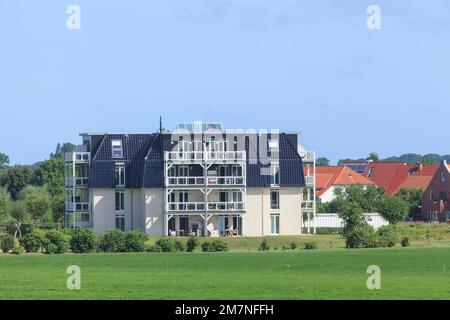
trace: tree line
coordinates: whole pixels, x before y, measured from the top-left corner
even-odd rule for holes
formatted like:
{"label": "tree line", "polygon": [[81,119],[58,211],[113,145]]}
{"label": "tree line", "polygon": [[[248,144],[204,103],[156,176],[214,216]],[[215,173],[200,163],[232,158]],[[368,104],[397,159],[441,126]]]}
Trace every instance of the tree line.
{"label": "tree line", "polygon": [[[337,165],[342,165],[346,162],[361,162],[370,160],[376,162],[382,161],[391,162],[404,162],[411,165],[418,164],[438,164],[445,160],[450,163],[450,154],[446,155],[433,154],[433,153],[421,155],[422,154],[409,153],[398,156],[393,156],[381,159],[377,152],[372,152],[365,158],[356,158],[358,159],[350,158],[346,158],[338,160]],[[330,160],[325,157],[319,157],[316,161],[316,166],[330,166]]]}
{"label": "tree line", "polygon": [[65,181],[64,183],[65,170],[64,153],[73,151],[76,146],[70,143],[57,144],[55,152],[50,154],[49,159],[30,165],[10,165],[10,159],[6,154],[0,153],[0,225],[15,225],[17,228],[17,232],[20,232],[20,225],[29,223],[38,225],[47,224],[62,224],[63,222],[65,207]]}

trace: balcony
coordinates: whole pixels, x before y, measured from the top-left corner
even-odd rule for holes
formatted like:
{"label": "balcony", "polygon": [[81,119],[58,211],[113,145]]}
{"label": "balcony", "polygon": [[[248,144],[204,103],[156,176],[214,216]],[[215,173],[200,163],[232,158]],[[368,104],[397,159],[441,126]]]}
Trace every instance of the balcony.
{"label": "balcony", "polygon": [[90,208],[90,203],[88,202],[66,202],[65,206],[65,210],[69,212],[88,212]]}
{"label": "balcony", "polygon": [[304,209],[312,209],[310,210],[314,209],[314,201],[302,201],[301,204],[301,208]]}
{"label": "balcony", "polygon": [[243,202],[208,202],[208,210],[211,211],[243,211],[245,207]]}
{"label": "balcony", "polygon": [[[222,187],[231,186],[245,186],[245,177],[241,176],[208,176],[206,179],[207,182],[206,185],[213,187],[218,186]],[[205,179],[204,177],[167,177],[167,186],[174,187],[196,187],[205,186]]]}
{"label": "balcony", "polygon": [[204,177],[167,177],[167,185],[170,186],[203,186],[205,185],[205,181]]}
{"label": "balcony", "polygon": [[165,151],[165,161],[192,162],[211,162],[242,161],[246,161],[246,156],[245,151],[187,151],[183,152],[173,151]]}
{"label": "balcony", "polygon": [[216,176],[212,177],[207,177],[207,185],[210,186],[244,186],[245,184],[245,178],[242,176]]}
{"label": "balcony", "polygon": [[313,187],[314,185],[314,176],[305,176],[305,186],[308,187]]}
{"label": "balcony", "polygon": [[73,152],[71,153],[66,153],[65,156],[65,162],[85,163],[91,162],[90,161],[90,152]]}
{"label": "balcony", "polygon": [[[204,212],[205,210],[205,202],[168,202],[168,211],[183,212],[193,211]],[[244,202],[208,202],[207,207],[209,211],[241,211],[245,210]]]}
{"label": "balcony", "polygon": [[87,177],[71,177],[67,178],[66,176],[65,181],[66,186],[71,187],[87,187],[89,183],[89,178]]}
{"label": "balcony", "polygon": [[169,202],[168,205],[168,210],[171,211],[204,211],[205,209],[205,203],[203,202]]}

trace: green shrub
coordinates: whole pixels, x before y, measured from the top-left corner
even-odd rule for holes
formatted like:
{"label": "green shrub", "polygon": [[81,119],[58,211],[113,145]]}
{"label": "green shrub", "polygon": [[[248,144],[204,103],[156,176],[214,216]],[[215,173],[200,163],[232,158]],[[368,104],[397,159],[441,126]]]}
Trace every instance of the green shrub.
{"label": "green shrub", "polygon": [[214,248],[211,242],[203,242],[201,245],[202,251],[205,252],[213,252],[214,250]]}
{"label": "green shrub", "polygon": [[229,250],[228,245],[225,241],[217,239],[215,239],[214,241],[213,239],[211,246],[212,244],[213,249],[218,252],[227,251]]}
{"label": "green shrub", "polygon": [[267,239],[263,239],[263,240],[260,245],[259,248],[260,251],[265,251],[270,250],[270,246],[268,244]]}
{"label": "green shrub", "polygon": [[134,231],[127,232],[125,236],[125,242],[124,247],[125,251],[130,252],[141,252],[145,251],[145,244],[148,239],[148,236],[143,232],[139,230],[132,230]]}
{"label": "green shrub", "polygon": [[295,242],[291,242],[289,247],[291,247],[289,248],[293,250],[297,249],[297,244]]}
{"label": "green shrub", "polygon": [[162,238],[155,242],[160,247],[162,252],[172,252],[176,250],[176,246],[174,241],[172,239],[168,238]]}
{"label": "green shrub", "polygon": [[33,231],[33,232],[27,234],[20,239],[20,243],[27,252],[35,252],[40,251],[43,245],[44,236],[43,238],[42,233],[42,232]]}
{"label": "green shrub", "polygon": [[125,250],[125,238],[126,236],[124,232],[116,229],[112,229],[112,230],[107,231],[104,235],[100,237],[99,242],[99,247],[102,251],[107,252],[124,252]]}
{"label": "green shrub", "polygon": [[69,247],[73,252],[82,253],[86,253],[95,251],[97,242],[97,235],[93,229],[81,228],[72,229],[70,233]]}
{"label": "green shrub", "polygon": [[379,240],[379,244],[383,247],[393,247],[398,241],[398,236],[393,225],[386,225],[388,226],[384,226],[380,227],[377,231],[377,233]]}
{"label": "green shrub", "polygon": [[409,245],[409,238],[407,237],[405,237],[401,239],[401,243],[402,247],[408,247]]}
{"label": "green shrub", "polygon": [[313,250],[318,248],[316,242],[312,241],[311,241],[304,243],[304,249],[307,250]]}
{"label": "green shrub", "polygon": [[156,244],[150,244],[146,243],[145,250],[147,252],[160,252],[162,251],[160,246]]}
{"label": "green shrub", "polygon": [[370,225],[364,224],[362,225],[353,227],[353,228],[348,230],[345,234],[346,240],[346,248],[370,248],[377,247],[379,244],[378,239],[373,228]]}
{"label": "green shrub", "polygon": [[69,240],[67,236],[62,232],[58,230],[50,230],[45,233],[44,241],[43,242],[43,246],[47,254],[61,254],[67,251],[69,247]]}
{"label": "green shrub", "polygon": [[177,240],[175,240],[175,250],[178,251],[182,252],[186,250],[185,246],[184,245],[181,241]]}
{"label": "green shrub", "polygon": [[15,243],[14,247],[11,252],[13,254],[19,255],[24,252],[24,250],[22,246],[18,243]]}
{"label": "green shrub", "polygon": [[0,238],[0,247],[4,253],[8,253],[9,251],[13,249],[15,244],[14,237],[8,234],[4,235]]}
{"label": "green shrub", "polygon": [[198,245],[198,237],[190,237],[187,242],[187,246],[186,250],[187,252],[191,252],[195,250],[195,249]]}

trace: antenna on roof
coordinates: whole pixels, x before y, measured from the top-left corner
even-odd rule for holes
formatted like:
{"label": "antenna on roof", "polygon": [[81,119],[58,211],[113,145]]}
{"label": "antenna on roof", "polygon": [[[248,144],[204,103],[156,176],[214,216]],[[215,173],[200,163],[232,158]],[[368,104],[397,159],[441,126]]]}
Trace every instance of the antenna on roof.
{"label": "antenna on roof", "polygon": [[162,118],[160,115],[159,124],[159,131],[161,134],[163,130],[162,123]]}

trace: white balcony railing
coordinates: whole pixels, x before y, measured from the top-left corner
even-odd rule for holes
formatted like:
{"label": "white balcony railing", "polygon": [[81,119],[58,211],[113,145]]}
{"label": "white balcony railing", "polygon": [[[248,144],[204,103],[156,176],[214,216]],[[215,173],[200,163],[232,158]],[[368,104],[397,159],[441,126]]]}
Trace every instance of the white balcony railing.
{"label": "white balcony railing", "polygon": [[205,203],[203,202],[169,202],[168,205],[168,210],[171,211],[204,211],[205,209]]}
{"label": "white balcony railing", "polygon": [[240,211],[244,210],[244,202],[208,202],[208,210],[217,211]]}
{"label": "white balcony railing", "polygon": [[224,176],[226,177],[220,176],[217,176],[213,177],[207,177],[207,184],[211,186],[217,186],[215,185],[225,186],[229,185],[233,186],[238,185],[245,185],[245,178],[242,176]]}
{"label": "white balcony railing", "polygon": [[311,187],[313,187],[314,183],[314,176],[305,176],[305,185]]}
{"label": "white balcony railing", "polygon": [[87,186],[89,182],[89,178],[87,177],[71,177],[67,178],[66,176],[65,180],[66,186],[69,186],[74,187],[72,186],[79,187],[83,187]]}
{"label": "white balcony railing", "polygon": [[[168,211],[205,211],[205,202],[168,202]],[[208,210],[215,211],[241,211],[245,209],[244,202],[208,202],[207,205]]]}
{"label": "white balcony railing", "polygon": [[245,151],[186,151],[182,152],[174,151],[165,151],[165,161],[175,161],[173,160],[181,161],[219,161],[240,160],[245,161],[246,159]]}
{"label": "white balcony railing", "polygon": [[313,209],[314,207],[314,201],[302,201],[301,204],[301,208],[304,209]]}
{"label": "white balcony railing", "polygon": [[70,162],[85,163],[90,161],[90,152],[73,152],[71,153],[66,153],[65,156],[65,160],[66,162]]}
{"label": "white balcony railing", "polygon": [[77,212],[88,212],[90,207],[90,203],[88,202],[66,202],[65,207],[66,211]]}
{"label": "white balcony railing", "polygon": [[205,185],[205,181],[204,177],[168,177],[167,180],[167,184],[170,186],[201,186]]}
{"label": "white balcony railing", "polygon": [[[245,185],[245,177],[241,176],[229,176],[225,177],[219,176],[208,176],[206,179],[208,186],[241,186]],[[205,186],[205,177],[167,177],[167,186]]]}

